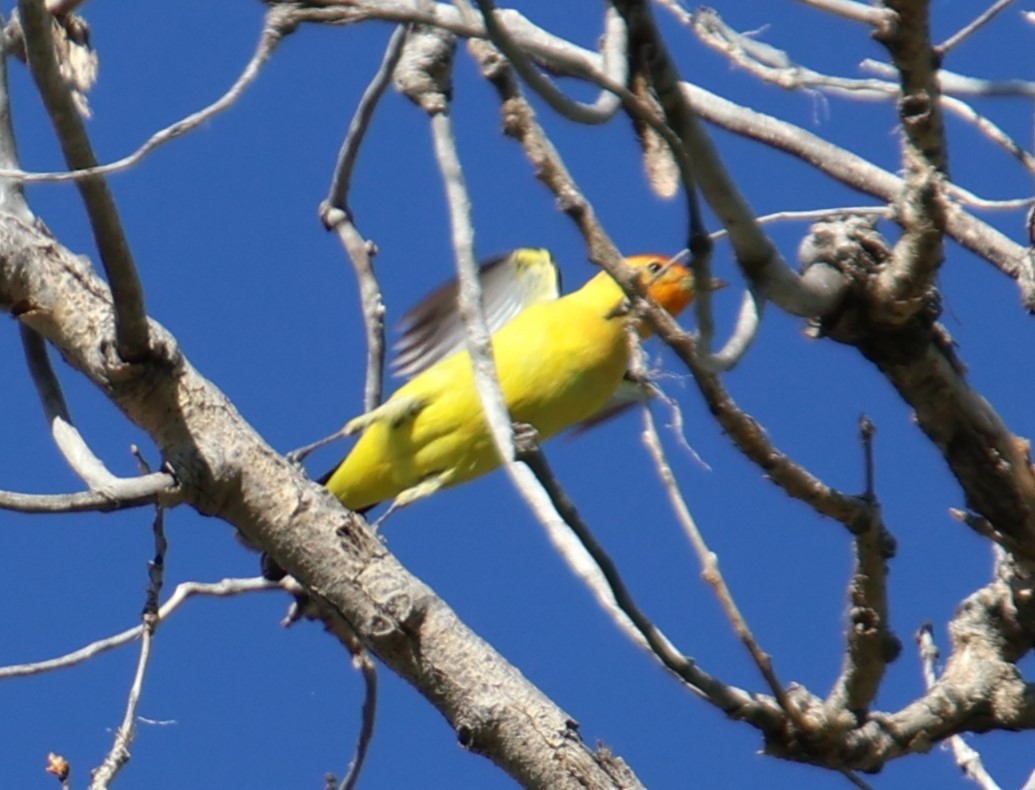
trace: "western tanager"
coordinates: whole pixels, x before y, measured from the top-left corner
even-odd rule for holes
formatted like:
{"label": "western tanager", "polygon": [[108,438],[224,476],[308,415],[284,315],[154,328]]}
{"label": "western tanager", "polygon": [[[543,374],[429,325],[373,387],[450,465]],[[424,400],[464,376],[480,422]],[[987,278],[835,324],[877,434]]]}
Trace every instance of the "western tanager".
{"label": "western tanager", "polygon": [[[347,457],[324,480],[326,487],[350,509],[361,511],[392,498],[401,506],[443,488],[465,482],[495,469],[501,463],[484,418],[455,305],[455,284],[435,292],[404,319],[404,334],[398,346],[397,371],[413,377],[380,406],[350,421],[345,431],[363,434]],[[626,294],[607,272],[600,272],[578,290],[558,299],[559,275],[548,250],[522,249],[488,264],[482,271],[484,306],[493,331],[492,345],[501,387],[512,421],[531,424],[544,440],[601,412],[621,385],[630,361],[626,324],[636,319],[622,308]],[[688,268],[659,255],[636,255],[625,261],[638,270],[645,293],[675,316],[688,305],[694,296],[694,277]],[[641,337],[650,331],[639,325]]]}

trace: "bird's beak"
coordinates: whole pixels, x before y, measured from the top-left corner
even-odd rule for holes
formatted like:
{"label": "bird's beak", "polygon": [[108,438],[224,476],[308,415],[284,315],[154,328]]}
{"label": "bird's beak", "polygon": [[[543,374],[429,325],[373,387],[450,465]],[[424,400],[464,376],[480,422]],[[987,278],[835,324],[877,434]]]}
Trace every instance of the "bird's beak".
{"label": "bird's beak", "polygon": [[699,290],[705,290],[712,292],[724,289],[730,285],[727,281],[717,278],[712,278],[707,287]]}

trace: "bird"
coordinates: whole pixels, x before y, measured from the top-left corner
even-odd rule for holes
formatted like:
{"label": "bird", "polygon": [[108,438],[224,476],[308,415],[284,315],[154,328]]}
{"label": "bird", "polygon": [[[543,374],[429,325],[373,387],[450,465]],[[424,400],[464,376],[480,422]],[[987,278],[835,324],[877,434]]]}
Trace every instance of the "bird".
{"label": "bird", "polygon": [[[457,288],[453,282],[433,293],[403,318],[403,334],[397,346],[396,373],[412,377],[379,406],[345,424],[345,434],[362,434],[345,459],[319,481],[350,510],[363,513],[383,501],[394,500],[391,510],[493,471],[501,463],[482,409],[455,304]],[[531,425],[543,441],[604,411],[625,380],[631,357],[626,329],[631,321],[642,339],[650,335],[649,327],[628,310],[625,292],[608,272],[600,271],[578,290],[561,297],[558,269],[548,250],[523,248],[488,262],[482,270],[483,303],[492,331],[491,341],[501,390],[512,421]],[[670,256],[644,254],[627,257],[624,262],[636,271],[642,292],[676,316],[695,298],[693,271]]]}

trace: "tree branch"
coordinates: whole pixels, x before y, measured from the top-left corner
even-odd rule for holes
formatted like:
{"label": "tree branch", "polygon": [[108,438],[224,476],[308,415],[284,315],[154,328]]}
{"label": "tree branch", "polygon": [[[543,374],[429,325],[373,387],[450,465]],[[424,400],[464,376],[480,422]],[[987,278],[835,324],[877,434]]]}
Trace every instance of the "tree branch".
{"label": "tree branch", "polygon": [[58,183],[71,182],[124,171],[136,165],[156,149],[193,131],[234,104],[258,77],[262,69],[286,35],[290,34],[298,22],[298,10],[282,5],[277,5],[268,11],[265,24],[255,51],[240,75],[230,88],[214,102],[168,126],[156,132],[134,151],[120,159],[104,164],[58,172],[29,172],[18,169],[16,161],[6,162],[0,160],[0,179],[7,179],[19,183]]}
{"label": "tree branch", "polygon": [[[8,57],[0,57],[0,170],[13,170],[19,167],[16,140],[13,129],[7,69]],[[25,200],[23,187],[21,182],[0,175],[0,210],[18,217],[22,222],[32,222],[32,214]],[[3,18],[0,14],[0,29],[3,25]]]}
{"label": "tree branch", "polygon": [[[469,630],[443,602],[404,569],[360,520],[349,513],[324,489],[311,482],[256,435],[217,388],[199,375],[183,357],[171,335],[154,322],[149,328],[156,356],[141,365],[127,366],[109,352],[114,344],[111,295],[87,264],[35,230],[10,217],[0,216],[0,309],[10,311],[60,349],[67,360],[105,392],[127,417],[152,436],[183,488],[185,500],[200,512],[233,523],[251,545],[259,546],[313,595],[320,618],[334,634],[349,622],[373,652],[402,677],[419,689],[450,721],[464,747],[487,756],[521,783],[561,788],[628,784],[631,774],[620,760],[591,752],[575,734],[569,718],[492,649]],[[75,312],[58,306],[76,303]]]}
{"label": "tree branch", "polygon": [[[140,624],[112,636],[94,642],[66,655],[38,662],[0,667],[0,682],[13,678],[30,676],[72,667],[84,663],[96,656],[129,643],[143,634],[146,625]],[[159,622],[166,620],[187,600],[196,596],[230,597],[242,594],[286,589],[288,583],[273,582],[260,577],[248,579],[225,579],[217,583],[184,582],[178,585],[171,596],[157,611],[156,617]]]}
{"label": "tree branch", "polygon": [[897,201],[903,234],[873,285],[878,320],[900,325],[921,310],[944,256],[943,237],[945,228],[944,179],[948,176],[945,133],[939,98],[936,58],[930,43],[927,0],[888,0],[887,4],[898,16],[897,22],[878,31],[875,37],[886,46],[899,72],[901,97],[898,106],[903,136],[903,166],[907,174],[903,193]]}
{"label": "tree branch", "polygon": [[892,631],[890,625],[887,584],[888,562],[895,555],[896,545],[894,539],[885,528],[875,490],[873,454],[873,436],[877,430],[865,415],[860,421],[860,433],[864,452],[866,475],[865,494],[860,498],[869,506],[870,518],[865,528],[854,535],[854,566],[849,586],[849,622],[845,657],[841,673],[825,703],[831,717],[848,713],[855,724],[863,719],[876,698],[888,663],[894,661],[901,651],[901,644]]}
{"label": "tree branch", "polygon": [[655,25],[649,5],[641,0],[617,0],[616,6],[629,26],[633,51],[650,53],[645,58],[653,87],[664,110],[666,121],[679,138],[692,167],[694,181],[712,210],[729,233],[738,264],[758,295],[774,301],[787,311],[802,316],[822,315],[833,310],[844,295],[846,285],[837,278],[823,277],[818,269],[810,276],[800,276],[789,268],[776,248],[761,230],[750,208],[730,177],[712,143],[682,92],[678,73],[662,38]]}
{"label": "tree branch", "polygon": [[[583,124],[602,124],[614,117],[621,105],[619,95],[605,90],[591,106],[568,98],[547,77],[537,70],[519,46],[500,23],[492,0],[476,0],[480,9],[486,33],[491,41],[503,54],[512,68],[517,72],[533,91],[546,101],[551,108],[567,119]],[[603,70],[608,79],[624,86],[627,81],[627,37],[624,21],[609,8],[606,14],[607,22],[602,44],[602,58]]]}
{"label": "tree branch", "polygon": [[810,250],[803,266],[816,259],[837,265],[857,283],[861,296],[848,301],[849,308],[821,327],[832,339],[854,346],[880,370],[905,401],[915,410],[916,422],[943,455],[965,494],[967,506],[986,519],[1003,544],[1017,549],[1030,558],[1035,557],[1035,475],[1032,470],[1027,441],[1013,434],[988,402],[966,381],[964,364],[958,359],[951,336],[937,321],[941,307],[936,292],[929,293],[918,313],[901,325],[887,325],[871,314],[877,297],[869,293],[870,284],[892,255],[886,243],[869,223],[855,219],[814,225],[812,237],[803,247]]}
{"label": "tree branch", "polygon": [[325,227],[336,232],[352,263],[356,275],[367,342],[367,363],[364,390],[364,412],[371,411],[381,403],[383,392],[383,373],[385,356],[384,307],[381,291],[372,263],[377,246],[362,237],[354,224],[348,204],[348,195],[353,171],[359,150],[378,102],[389,84],[401,56],[408,31],[408,27],[400,25],[393,32],[378,70],[364,92],[356,109],[340,151],[328,194],[320,207],[320,215]]}
{"label": "tree branch", "polygon": [[[695,85],[685,82],[678,85],[692,111],[703,120],[801,159],[810,166],[859,192],[891,203],[902,192],[902,179],[859,156],[827,141],[806,129],[730,101]],[[957,242],[1017,282],[1024,308],[1035,312],[1035,262],[1026,249],[954,204],[946,206],[945,231]],[[428,3],[428,10],[421,10],[416,2],[401,0],[391,3],[369,0],[352,0],[346,5],[338,5],[330,0],[319,0],[325,7],[298,8],[298,20],[347,23],[376,19],[437,25],[458,35],[477,38],[486,36],[482,25],[463,21],[457,8],[442,3]],[[536,27],[517,11],[502,10],[496,14],[513,39],[538,62],[553,71],[616,89],[600,69],[600,56]],[[820,284],[816,288],[834,288],[833,284]],[[881,13],[881,20],[893,19],[886,13]]]}
{"label": "tree branch", "polygon": [[135,478],[117,478],[115,484],[96,490],[66,494],[30,494],[0,491],[0,509],[29,513],[69,513],[99,511],[106,512],[155,504],[163,494],[168,494],[175,486],[175,479],[167,473],[160,472]]}
{"label": "tree branch", "polygon": [[156,511],[153,527],[155,542],[155,555],[148,565],[149,579],[147,598],[142,614],[141,647],[137,666],[122,722],[117,730],[112,748],[100,766],[92,772],[91,790],[106,790],[130,759],[129,747],[135,737],[136,729],[136,714],[143,689],[143,682],[150,660],[155,632],[161,621],[159,614],[159,600],[164,580],[164,559],[167,547],[164,531],[164,509],[159,506]]}
{"label": "tree branch", "polygon": [[[116,331],[116,347],[121,358],[127,362],[142,362],[149,351],[148,327],[142,287],[114,200],[103,177],[93,176],[76,182],[89,218],[98,251],[114,296]],[[84,126],[66,85],[60,76],[54,50],[50,16],[41,0],[19,0],[19,10],[25,34],[27,58],[39,91],[50,116],[69,167],[73,169],[96,167],[97,162]]]}

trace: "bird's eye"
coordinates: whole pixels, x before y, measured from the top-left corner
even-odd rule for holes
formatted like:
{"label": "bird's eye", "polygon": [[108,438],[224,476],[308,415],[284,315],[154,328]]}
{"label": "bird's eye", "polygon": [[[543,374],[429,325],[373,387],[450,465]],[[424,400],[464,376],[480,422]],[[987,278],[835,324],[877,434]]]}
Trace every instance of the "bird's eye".
{"label": "bird's eye", "polygon": [[663,267],[662,263],[658,261],[652,261],[647,267],[648,274],[655,275],[659,273]]}

